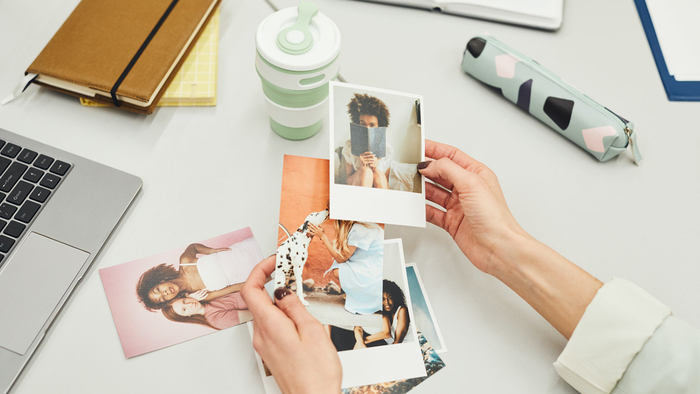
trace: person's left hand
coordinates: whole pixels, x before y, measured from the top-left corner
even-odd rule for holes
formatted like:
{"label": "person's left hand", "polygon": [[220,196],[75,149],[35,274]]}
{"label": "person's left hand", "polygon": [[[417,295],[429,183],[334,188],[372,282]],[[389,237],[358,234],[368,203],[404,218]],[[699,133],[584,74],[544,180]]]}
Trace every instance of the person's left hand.
{"label": "person's left hand", "polygon": [[217,248],[213,249],[213,252],[211,253],[216,253],[224,251],[228,251],[232,250],[228,247],[224,247],[226,248]]}
{"label": "person's left hand", "polygon": [[268,366],[283,393],[340,393],[342,377],[342,368],[335,348],[321,323],[309,314],[298,298],[286,288],[279,288],[275,291],[276,307],[272,302],[264,287],[265,279],[275,268],[275,256],[271,256],[257,265],[250,274],[241,292],[242,296],[254,318],[254,329],[253,346]]}

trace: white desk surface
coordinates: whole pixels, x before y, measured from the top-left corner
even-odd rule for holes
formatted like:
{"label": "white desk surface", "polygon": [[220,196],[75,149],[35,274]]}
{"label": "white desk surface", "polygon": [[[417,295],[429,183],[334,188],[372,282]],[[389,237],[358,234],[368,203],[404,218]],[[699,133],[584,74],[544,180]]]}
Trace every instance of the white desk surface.
{"label": "white desk surface", "polygon": [[[429,138],[455,145],[490,166],[498,175],[512,212],[526,230],[605,282],[615,275],[636,282],[674,310],[677,316],[699,327],[700,224],[700,134],[696,117],[700,104],[667,101],[633,2],[567,1],[562,29],[554,33],[420,11],[345,0],[317,0],[321,10],[337,23],[343,36],[341,75],[349,82],[424,95]],[[246,327],[237,327],[129,360],[124,358],[97,270],[250,225],[264,253],[273,254],[276,238],[283,153],[327,158],[328,128],[303,143],[284,140],[269,130],[260,83],[254,69],[254,34],[258,23],[273,10],[264,0],[224,1],[221,22],[218,107],[210,108],[159,108],[153,116],[142,116],[114,110],[81,107],[74,98],[33,86],[16,101],[0,108],[1,127],[140,176],[144,182],[143,190],[15,385],[13,393],[233,392],[256,393],[263,391]],[[443,357],[448,366],[417,388],[414,393],[450,392],[499,393],[573,393],[550,366],[566,343],[560,335],[504,285],[473,268],[445,233],[431,225],[426,229],[387,226],[386,238],[403,237],[407,260],[417,262],[449,350]],[[540,62],[595,99],[635,123],[645,161],[640,168],[632,165],[628,154],[603,164],[460,71],[460,59],[469,37],[488,32]],[[33,60],[79,1],[75,0],[36,1],[4,0],[0,7],[0,97],[10,92]],[[293,6],[297,0],[272,0],[277,7]]]}

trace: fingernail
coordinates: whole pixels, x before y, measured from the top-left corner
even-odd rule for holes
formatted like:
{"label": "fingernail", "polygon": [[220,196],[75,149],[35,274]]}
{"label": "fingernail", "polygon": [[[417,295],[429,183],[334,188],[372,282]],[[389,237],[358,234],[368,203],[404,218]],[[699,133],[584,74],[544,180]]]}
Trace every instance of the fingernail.
{"label": "fingernail", "polygon": [[274,295],[277,300],[281,300],[283,298],[288,295],[291,295],[292,293],[290,290],[285,287],[279,287],[281,288],[277,288],[274,292]]}
{"label": "fingernail", "polygon": [[427,168],[430,163],[430,161],[423,161],[417,165],[417,169],[419,170],[423,170],[423,169]]}

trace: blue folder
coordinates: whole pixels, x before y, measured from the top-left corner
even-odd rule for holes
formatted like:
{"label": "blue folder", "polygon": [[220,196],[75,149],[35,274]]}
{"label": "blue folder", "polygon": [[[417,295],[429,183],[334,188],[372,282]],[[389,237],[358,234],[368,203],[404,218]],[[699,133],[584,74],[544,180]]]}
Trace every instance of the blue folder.
{"label": "blue folder", "polygon": [[655,62],[668,97],[669,101],[700,101],[700,81],[677,81],[669,72],[661,50],[660,46],[645,0],[634,0],[636,6],[654,58]]}

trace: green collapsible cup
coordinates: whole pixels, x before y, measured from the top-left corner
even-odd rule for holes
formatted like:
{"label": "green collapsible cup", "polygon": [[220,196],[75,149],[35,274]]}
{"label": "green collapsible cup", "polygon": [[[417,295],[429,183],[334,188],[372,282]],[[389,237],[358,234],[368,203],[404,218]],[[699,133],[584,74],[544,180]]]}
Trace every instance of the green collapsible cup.
{"label": "green collapsible cup", "polygon": [[316,4],[303,0],[298,6],[283,9],[269,16],[259,25],[256,35],[256,52],[255,65],[263,87],[271,128],[282,137],[294,140],[306,139],[316,134],[320,130],[323,117],[328,113],[328,83],[336,78],[339,71],[340,33],[336,25],[327,17],[319,12]]}

